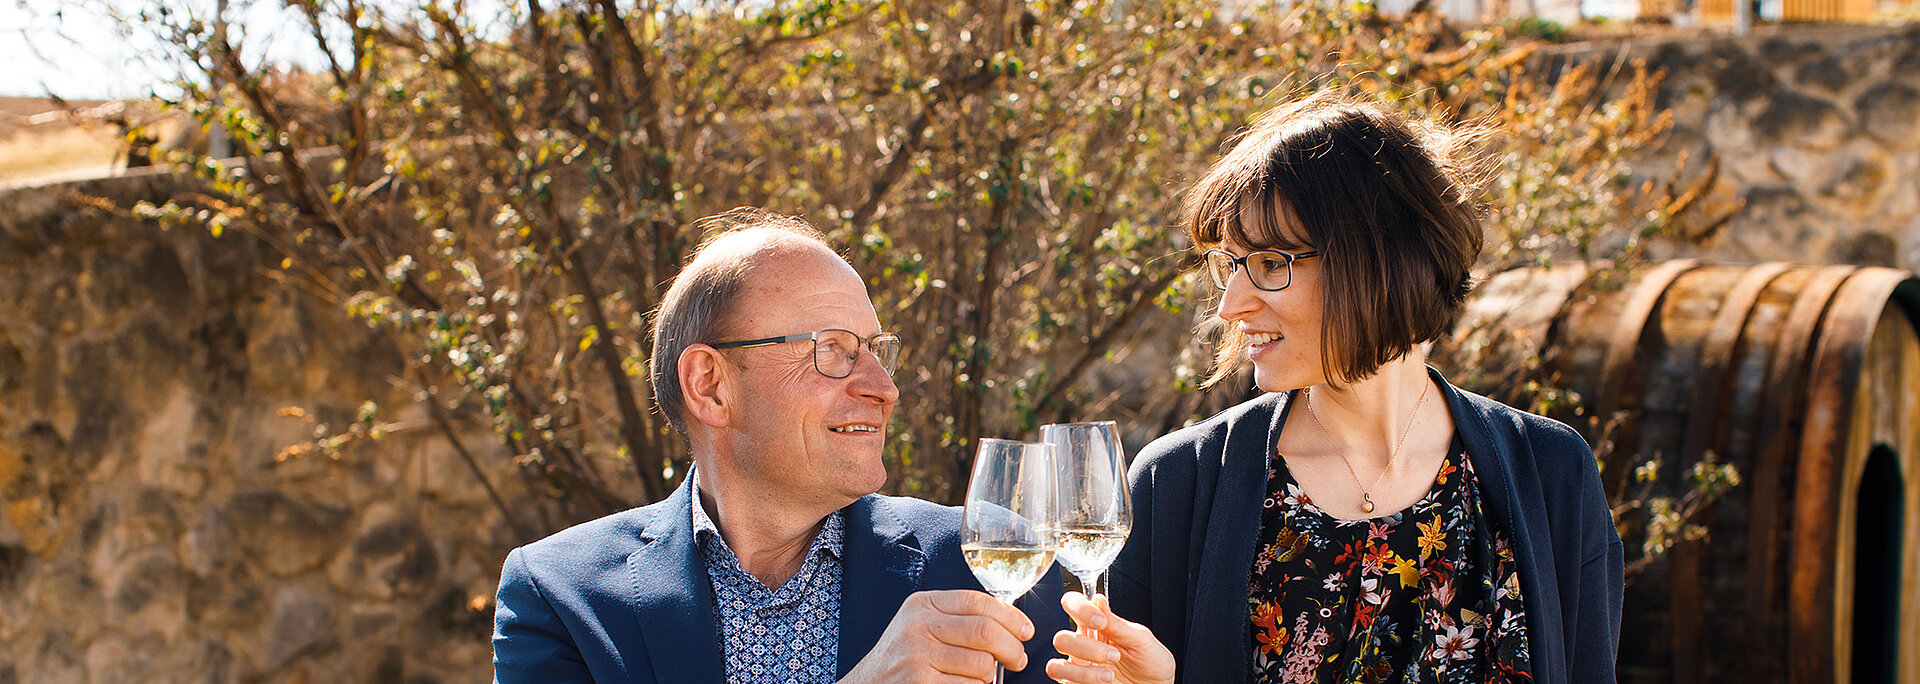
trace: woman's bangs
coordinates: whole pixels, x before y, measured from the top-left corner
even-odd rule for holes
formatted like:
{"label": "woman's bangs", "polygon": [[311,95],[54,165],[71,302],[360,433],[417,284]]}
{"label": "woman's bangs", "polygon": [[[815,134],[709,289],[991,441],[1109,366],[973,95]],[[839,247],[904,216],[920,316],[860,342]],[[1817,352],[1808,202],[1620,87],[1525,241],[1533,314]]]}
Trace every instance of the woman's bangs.
{"label": "woman's bangs", "polygon": [[1313,250],[1306,230],[1292,219],[1293,214],[1285,197],[1276,192],[1256,192],[1243,196],[1232,215],[1222,228],[1224,241],[1233,242],[1251,249],[1265,249],[1292,252]]}

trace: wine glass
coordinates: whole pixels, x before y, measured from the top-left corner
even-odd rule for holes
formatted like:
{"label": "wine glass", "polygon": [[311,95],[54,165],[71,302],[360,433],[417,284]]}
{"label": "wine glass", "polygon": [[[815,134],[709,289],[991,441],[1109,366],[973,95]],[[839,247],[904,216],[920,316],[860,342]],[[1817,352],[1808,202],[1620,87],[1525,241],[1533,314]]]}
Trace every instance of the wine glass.
{"label": "wine glass", "polygon": [[[989,594],[1010,605],[1051,568],[1057,548],[1055,528],[1053,447],[1045,443],[981,439],[968,488],[962,522],[961,545],[964,560]],[[1004,667],[996,664],[996,682],[1004,682]]]}
{"label": "wine glass", "polygon": [[1111,421],[1046,424],[1041,428],[1042,440],[1053,446],[1056,464],[1058,511],[1058,560],[1078,578],[1090,599],[1098,592],[1099,582],[1122,548],[1130,531],[1131,519],[1130,497],[1126,488],[1126,469],[1115,423]]}

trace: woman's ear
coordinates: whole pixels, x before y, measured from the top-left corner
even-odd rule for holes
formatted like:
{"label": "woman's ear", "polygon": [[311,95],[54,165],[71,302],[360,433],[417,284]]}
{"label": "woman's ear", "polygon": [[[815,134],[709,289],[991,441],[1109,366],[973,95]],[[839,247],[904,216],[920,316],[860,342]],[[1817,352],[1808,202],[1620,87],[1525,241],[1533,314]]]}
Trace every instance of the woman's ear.
{"label": "woman's ear", "polygon": [[710,427],[725,427],[730,424],[733,400],[731,386],[733,367],[720,351],[704,344],[694,344],[682,351],[679,357],[677,371],[683,397],[684,410],[688,418]]}

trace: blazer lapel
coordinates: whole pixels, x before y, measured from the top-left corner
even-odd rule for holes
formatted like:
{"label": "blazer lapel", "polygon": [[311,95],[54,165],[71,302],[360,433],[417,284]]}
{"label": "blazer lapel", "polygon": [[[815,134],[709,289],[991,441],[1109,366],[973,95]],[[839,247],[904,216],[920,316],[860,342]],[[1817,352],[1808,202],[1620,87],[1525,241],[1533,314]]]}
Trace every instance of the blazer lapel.
{"label": "blazer lapel", "polygon": [[627,564],[634,589],[634,615],[644,642],[643,650],[653,669],[654,682],[719,682],[725,678],[721,639],[715,617],[712,587],[693,536],[691,514],[691,473],[642,531],[642,547],[630,556]]}
{"label": "blazer lapel", "polygon": [[838,644],[838,674],[843,677],[873,648],[903,602],[920,587],[926,556],[912,532],[888,509],[885,498],[869,495],[846,507],[841,588],[841,610]]}

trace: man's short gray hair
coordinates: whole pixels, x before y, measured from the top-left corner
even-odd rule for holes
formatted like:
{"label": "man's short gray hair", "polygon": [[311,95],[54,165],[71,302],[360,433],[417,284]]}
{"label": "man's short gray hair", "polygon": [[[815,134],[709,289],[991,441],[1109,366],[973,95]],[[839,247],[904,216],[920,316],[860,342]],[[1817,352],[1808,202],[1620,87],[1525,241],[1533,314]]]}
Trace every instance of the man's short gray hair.
{"label": "man's short gray hair", "polygon": [[751,231],[769,231],[816,242],[832,251],[823,233],[802,218],[751,207],[741,207],[699,220],[696,225],[709,235],[695,251],[687,265],[674,279],[653,318],[654,335],[649,372],[656,405],[675,430],[687,436],[683,392],[678,379],[678,362],[682,353],[692,344],[717,342],[729,332],[726,321],[746,283],[755,261],[750,256],[726,256],[702,260],[702,256],[715,244]]}

